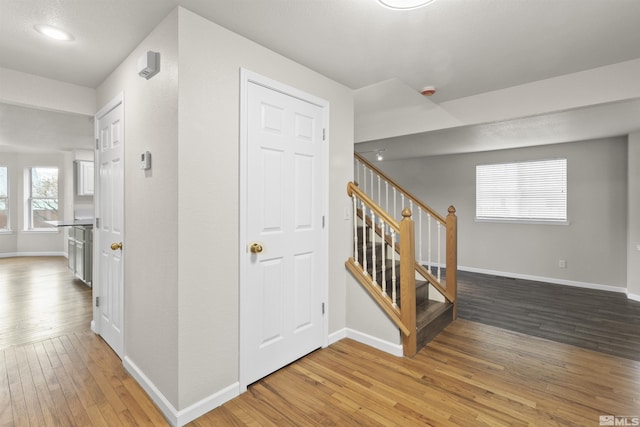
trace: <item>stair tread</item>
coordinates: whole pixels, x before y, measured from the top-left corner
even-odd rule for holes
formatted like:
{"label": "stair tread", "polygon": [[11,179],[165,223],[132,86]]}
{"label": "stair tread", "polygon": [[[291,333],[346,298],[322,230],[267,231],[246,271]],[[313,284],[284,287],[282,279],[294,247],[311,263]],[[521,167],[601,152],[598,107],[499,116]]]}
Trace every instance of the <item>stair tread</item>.
{"label": "stair tread", "polygon": [[453,305],[450,303],[445,303],[438,301],[431,300],[427,300],[418,304],[416,309],[416,323],[418,330],[426,326],[442,314],[448,311],[453,309]]}

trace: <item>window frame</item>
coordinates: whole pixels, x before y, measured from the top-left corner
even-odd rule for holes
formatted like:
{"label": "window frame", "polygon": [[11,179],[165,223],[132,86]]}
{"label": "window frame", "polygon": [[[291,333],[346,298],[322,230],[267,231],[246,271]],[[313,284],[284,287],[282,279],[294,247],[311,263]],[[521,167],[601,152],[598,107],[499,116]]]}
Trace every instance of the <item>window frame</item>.
{"label": "window frame", "polygon": [[[25,169],[25,175],[25,223],[24,230],[30,232],[55,232],[59,231],[53,226],[47,227],[34,227],[33,214],[33,200],[54,200],[57,205],[57,218],[51,220],[58,220],[59,216],[60,176],[60,168],[57,166],[32,166]],[[33,169],[56,169],[56,197],[33,197]]]}
{"label": "window frame", "polygon": [[6,185],[6,193],[3,197],[1,190],[0,193],[0,200],[3,200],[5,208],[6,214],[6,227],[0,227],[0,233],[9,233],[12,231],[11,226],[11,220],[10,197],[10,192],[9,171],[9,167],[7,166],[0,165],[0,169],[5,169]]}
{"label": "window frame", "polygon": [[[568,176],[569,162],[566,157],[560,157],[556,158],[551,158],[485,163],[476,164],[475,207],[475,222],[530,224],[559,225],[569,225],[568,188],[569,190]],[[517,192],[521,193],[527,190],[526,185],[531,190],[531,181],[535,176],[536,173],[540,173],[545,170],[545,164],[549,167],[550,162],[557,162],[559,161],[563,162],[563,169],[558,170],[564,180],[559,183],[559,189],[564,196],[562,201],[562,197],[548,198],[547,201],[561,202],[560,208],[564,210],[564,218],[553,217],[552,214],[545,218],[535,214],[529,217],[525,216],[522,211],[512,216],[499,216],[479,215],[480,205],[479,201],[481,192],[479,186],[479,169],[485,166],[513,166],[517,173],[527,172],[530,173],[521,180],[513,179],[513,184],[517,186]],[[519,169],[517,165],[538,163],[542,166],[536,170],[531,169],[523,171]],[[523,205],[519,202],[523,200],[522,193],[509,199],[516,202],[514,204],[516,210],[523,210]],[[539,183],[548,187],[549,183],[538,182]],[[537,208],[542,208],[542,206],[537,206]],[[525,188],[521,187],[524,183]],[[506,173],[504,169],[502,172]]]}

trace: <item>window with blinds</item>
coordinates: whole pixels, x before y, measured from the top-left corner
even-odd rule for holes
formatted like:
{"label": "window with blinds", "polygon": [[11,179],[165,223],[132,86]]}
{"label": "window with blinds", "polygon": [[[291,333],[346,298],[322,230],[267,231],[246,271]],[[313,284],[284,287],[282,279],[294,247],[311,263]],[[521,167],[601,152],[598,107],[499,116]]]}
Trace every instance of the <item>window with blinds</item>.
{"label": "window with blinds", "polygon": [[476,165],[476,220],[483,220],[537,222],[567,222],[567,159],[553,159],[548,160]]}

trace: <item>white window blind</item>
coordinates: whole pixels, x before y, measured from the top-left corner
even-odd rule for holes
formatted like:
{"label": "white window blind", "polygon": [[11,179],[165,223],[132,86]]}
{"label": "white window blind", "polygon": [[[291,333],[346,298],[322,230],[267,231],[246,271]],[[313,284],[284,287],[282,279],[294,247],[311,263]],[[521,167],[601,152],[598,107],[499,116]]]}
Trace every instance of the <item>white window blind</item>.
{"label": "white window blind", "polygon": [[476,165],[476,219],[481,220],[545,221],[556,222],[567,222],[567,159],[553,159],[547,160],[494,164]]}

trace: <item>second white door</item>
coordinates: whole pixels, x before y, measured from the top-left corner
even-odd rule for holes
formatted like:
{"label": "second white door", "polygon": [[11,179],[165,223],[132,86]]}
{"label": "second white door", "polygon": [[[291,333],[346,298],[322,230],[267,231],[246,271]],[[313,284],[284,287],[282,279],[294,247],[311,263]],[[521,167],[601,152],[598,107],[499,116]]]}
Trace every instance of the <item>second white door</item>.
{"label": "second white door", "polygon": [[243,342],[243,377],[245,386],[322,346],[323,342],[323,269],[327,268],[323,250],[323,193],[325,177],[323,163],[323,107],[249,81],[247,88],[247,173],[246,264],[241,315]]}
{"label": "second white door", "polygon": [[97,298],[94,320],[97,331],[119,356],[123,358],[124,346],[124,333],[123,329],[124,319],[123,250],[124,217],[123,204],[124,195],[123,162],[124,127],[122,97],[115,100],[96,115],[96,137],[98,144],[96,155],[96,161],[98,165],[96,209],[96,225],[94,234],[98,249],[94,251],[98,277],[94,277],[94,297]]}

